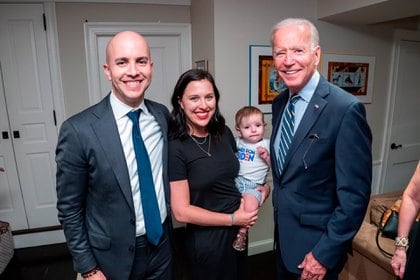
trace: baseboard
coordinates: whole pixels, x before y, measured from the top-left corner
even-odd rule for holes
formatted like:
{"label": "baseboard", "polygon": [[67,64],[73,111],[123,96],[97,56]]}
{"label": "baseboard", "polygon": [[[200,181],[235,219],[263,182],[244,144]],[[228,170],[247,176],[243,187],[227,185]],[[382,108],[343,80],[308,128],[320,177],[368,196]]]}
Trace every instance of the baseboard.
{"label": "baseboard", "polygon": [[274,240],[273,238],[269,238],[271,239],[262,240],[249,243],[248,248],[248,254],[249,256],[258,254],[270,251],[274,250],[273,249]]}
{"label": "baseboard", "polygon": [[[56,231],[51,231],[34,233],[24,234],[17,235],[13,236],[14,241],[14,245],[16,249],[30,247],[38,246],[47,245],[66,242],[63,231],[61,229]],[[248,255],[254,255],[274,250],[273,249],[273,238],[270,239],[262,240],[249,243],[248,248]]]}
{"label": "baseboard", "polygon": [[48,231],[32,233],[13,235],[14,245],[16,249],[23,248],[47,245],[66,242],[64,235],[63,230],[57,230],[53,231]]}

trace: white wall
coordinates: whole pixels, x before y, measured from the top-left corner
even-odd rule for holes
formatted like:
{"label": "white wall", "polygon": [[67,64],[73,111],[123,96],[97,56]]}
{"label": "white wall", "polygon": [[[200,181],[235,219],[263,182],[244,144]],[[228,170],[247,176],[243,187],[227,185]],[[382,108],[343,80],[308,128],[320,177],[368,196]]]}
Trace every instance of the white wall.
{"label": "white wall", "polygon": [[317,0],[318,14],[321,17],[323,17],[340,13],[360,8],[367,6],[374,5],[380,3],[387,2],[387,0],[357,0],[347,1],[325,0]]}

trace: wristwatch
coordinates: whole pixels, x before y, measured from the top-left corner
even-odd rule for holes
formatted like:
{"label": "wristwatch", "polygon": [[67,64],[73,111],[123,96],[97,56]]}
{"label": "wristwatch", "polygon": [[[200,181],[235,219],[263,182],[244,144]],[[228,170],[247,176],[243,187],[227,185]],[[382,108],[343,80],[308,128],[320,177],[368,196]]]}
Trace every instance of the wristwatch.
{"label": "wristwatch", "polygon": [[395,246],[398,247],[404,247],[404,248],[408,247],[409,243],[409,241],[408,237],[399,237],[399,236],[395,238]]}

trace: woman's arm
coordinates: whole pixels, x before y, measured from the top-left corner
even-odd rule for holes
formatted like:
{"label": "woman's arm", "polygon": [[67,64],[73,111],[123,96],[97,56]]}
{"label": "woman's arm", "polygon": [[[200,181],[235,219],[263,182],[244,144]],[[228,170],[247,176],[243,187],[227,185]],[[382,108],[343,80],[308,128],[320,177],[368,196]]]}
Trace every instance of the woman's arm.
{"label": "woman's arm", "polygon": [[204,226],[234,226],[232,225],[250,227],[256,223],[257,217],[258,210],[251,212],[246,212],[244,209],[243,200],[242,200],[239,208],[233,213],[222,213],[210,211],[190,204],[190,195],[188,181],[186,180],[182,180],[178,181],[174,181],[170,182],[171,194],[171,206],[173,214],[176,220],[180,222],[194,224]]}
{"label": "woman's arm", "polygon": [[[399,212],[398,234],[398,238],[408,238],[410,230],[420,208],[420,161],[415,172],[403,194],[403,196]],[[404,275],[407,258],[406,252],[407,246],[396,246],[393,258],[392,257],[391,263],[394,273],[402,279]]]}

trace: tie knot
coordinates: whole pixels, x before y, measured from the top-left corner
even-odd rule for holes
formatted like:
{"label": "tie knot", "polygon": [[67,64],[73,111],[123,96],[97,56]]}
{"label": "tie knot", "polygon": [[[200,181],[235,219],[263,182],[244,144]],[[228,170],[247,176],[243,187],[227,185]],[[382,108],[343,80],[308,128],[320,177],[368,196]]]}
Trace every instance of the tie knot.
{"label": "tie knot", "polygon": [[141,109],[137,109],[139,110],[131,111],[128,113],[127,112],[127,116],[131,119],[131,121],[135,123],[136,121],[137,123],[141,112]]}
{"label": "tie knot", "polygon": [[294,105],[295,103],[296,105],[296,103],[300,98],[301,97],[297,94],[293,95],[290,99],[290,103]]}

